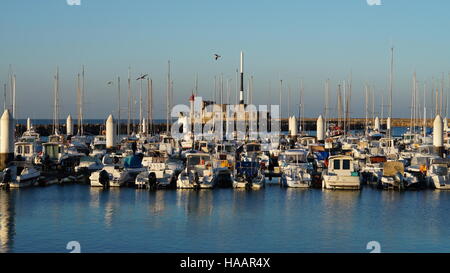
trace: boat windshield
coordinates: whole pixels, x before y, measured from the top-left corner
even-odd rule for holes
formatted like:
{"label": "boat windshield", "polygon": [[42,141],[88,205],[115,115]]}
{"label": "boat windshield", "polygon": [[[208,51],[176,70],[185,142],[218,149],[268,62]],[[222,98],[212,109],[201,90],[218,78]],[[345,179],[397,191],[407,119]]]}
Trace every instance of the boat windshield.
{"label": "boat windshield", "polygon": [[377,156],[373,157],[370,157],[370,162],[371,164],[382,163],[387,161],[387,158],[383,156]]}
{"label": "boat windshield", "polygon": [[80,162],[91,162],[100,163],[99,159],[96,157],[84,156],[80,158]]}
{"label": "boat windshield", "polygon": [[260,145],[253,144],[255,145],[247,145],[246,150],[249,152],[256,152],[261,151],[261,149]]}
{"label": "boat windshield", "polygon": [[413,140],[414,136],[415,135],[408,134],[404,134],[403,137],[404,140]]}
{"label": "boat windshield", "polygon": [[192,156],[188,158],[188,160],[187,165],[189,166],[204,165],[211,160],[209,156]]}
{"label": "boat windshield", "polygon": [[433,166],[432,167],[432,172],[437,175],[444,176],[442,175],[447,175],[448,173],[448,168],[446,166],[440,165],[435,165]]}
{"label": "boat windshield", "polygon": [[234,152],[234,146],[230,145],[226,145],[225,147],[225,151],[228,152]]}
{"label": "boat windshield", "polygon": [[412,166],[427,165],[428,159],[427,157],[413,157],[411,161],[411,164]]}
{"label": "boat windshield", "polygon": [[57,158],[59,154],[61,151],[61,147],[58,145],[46,145],[45,148],[45,154],[49,156],[51,158]]}
{"label": "boat windshield", "polygon": [[303,154],[297,154],[295,155],[285,155],[284,158],[285,162],[288,163],[307,163],[307,160],[305,155]]}
{"label": "boat windshield", "polygon": [[102,150],[106,149],[106,145],[104,144],[95,144],[94,146],[94,150]]}

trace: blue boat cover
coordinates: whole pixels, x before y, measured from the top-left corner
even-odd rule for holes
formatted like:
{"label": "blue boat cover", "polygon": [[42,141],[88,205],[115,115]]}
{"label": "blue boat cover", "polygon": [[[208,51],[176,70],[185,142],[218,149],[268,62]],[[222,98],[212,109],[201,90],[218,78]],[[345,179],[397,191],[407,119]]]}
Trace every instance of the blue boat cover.
{"label": "blue boat cover", "polygon": [[259,164],[258,162],[248,162],[244,161],[242,162],[237,162],[236,165],[237,170],[238,174],[242,175],[245,174],[248,176],[254,176],[258,174]]}
{"label": "blue boat cover", "polygon": [[124,159],[124,167],[127,168],[142,168],[142,160],[139,156],[133,155],[129,156]]}
{"label": "blue boat cover", "polygon": [[322,151],[320,152],[315,152],[315,154],[317,158],[317,160],[326,160],[329,156],[329,152]]}

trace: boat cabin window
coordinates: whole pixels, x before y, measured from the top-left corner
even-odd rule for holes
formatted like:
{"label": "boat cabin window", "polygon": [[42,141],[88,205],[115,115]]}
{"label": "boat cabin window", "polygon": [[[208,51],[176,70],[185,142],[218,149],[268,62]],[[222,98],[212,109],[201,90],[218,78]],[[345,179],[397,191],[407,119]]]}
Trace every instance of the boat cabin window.
{"label": "boat cabin window", "polygon": [[26,154],[30,154],[30,146],[28,145],[24,147],[24,153]]}
{"label": "boat cabin window", "polygon": [[217,147],[217,151],[220,152],[224,151],[225,150],[223,145],[218,145]]}
{"label": "boat cabin window", "polygon": [[22,154],[22,146],[18,146],[17,148],[17,152],[18,154]]}
{"label": "boat cabin window", "polygon": [[351,168],[350,163],[351,163],[350,160],[346,159],[344,159],[343,162],[343,170],[350,170],[350,166]]}
{"label": "boat cabin window", "polygon": [[340,167],[341,163],[340,165],[341,161],[339,160],[333,160],[333,168],[334,170],[338,170],[342,167]]}
{"label": "boat cabin window", "polygon": [[415,135],[406,134],[404,136],[403,134],[403,139],[406,140],[413,140],[414,136]]}

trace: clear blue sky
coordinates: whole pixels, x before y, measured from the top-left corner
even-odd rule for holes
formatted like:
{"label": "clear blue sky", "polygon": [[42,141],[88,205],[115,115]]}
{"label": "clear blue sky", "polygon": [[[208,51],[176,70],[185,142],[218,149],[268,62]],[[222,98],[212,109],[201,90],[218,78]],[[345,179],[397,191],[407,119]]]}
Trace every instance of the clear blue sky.
{"label": "clear blue sky", "polygon": [[[116,113],[116,90],[105,84],[119,74],[123,80],[122,88],[125,98],[127,70],[131,65],[133,79],[141,73],[150,73],[154,83],[156,117],[164,117],[167,61],[171,59],[175,103],[186,103],[198,72],[200,95],[211,99],[214,76],[222,73],[226,79],[231,78],[234,92],[235,70],[238,66],[240,49],[244,51],[246,76],[254,76],[254,103],[278,103],[278,79],[285,81],[285,95],[289,84],[292,88],[291,111],[296,113],[298,98],[298,80],[303,77],[305,84],[306,115],[316,117],[323,109],[324,81],[330,77],[333,95],[339,82],[353,75],[353,116],[363,116],[363,82],[374,85],[377,92],[377,107],[383,92],[386,100],[390,57],[389,48],[392,42],[396,49],[394,116],[409,116],[409,105],[412,74],[415,69],[421,83],[449,72],[450,49],[449,20],[450,0],[382,0],[382,6],[368,6],[365,0],[294,0],[290,1],[256,0],[252,1],[176,0],[155,1],[147,0],[81,0],[81,6],[68,6],[65,0],[13,0],[2,1],[0,21],[0,85],[6,82],[10,63],[17,77],[17,111],[20,118],[52,118],[52,79],[55,68],[59,64],[61,76],[61,118],[70,113],[75,116],[75,78],[83,63],[87,68],[87,102],[85,115],[89,118],[105,118],[110,113]],[[224,57],[216,63],[212,57],[212,53],[218,53]],[[286,115],[288,100],[286,94],[283,109]],[[138,93],[137,84],[134,80],[133,92]],[[269,93],[269,82],[273,88]]]}

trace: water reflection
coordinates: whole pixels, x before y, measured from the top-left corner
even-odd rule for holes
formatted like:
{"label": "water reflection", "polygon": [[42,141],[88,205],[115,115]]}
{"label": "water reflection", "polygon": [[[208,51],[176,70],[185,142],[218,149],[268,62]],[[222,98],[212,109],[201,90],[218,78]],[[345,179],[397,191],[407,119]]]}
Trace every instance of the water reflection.
{"label": "water reflection", "polygon": [[208,189],[206,190],[179,189],[176,193],[176,200],[177,207],[184,209],[185,215],[202,217],[203,216],[211,216],[214,209],[213,196],[214,198],[213,191]]}
{"label": "water reflection", "polygon": [[90,207],[99,211],[101,215],[103,212],[103,217],[104,223],[107,228],[112,228],[113,219],[114,215],[120,206],[120,199],[121,189],[115,188],[104,189],[100,187],[90,187]]}
{"label": "water reflection", "polygon": [[136,197],[141,200],[147,198],[149,203],[149,210],[150,214],[155,214],[162,215],[164,211],[166,208],[166,204],[165,196],[166,196],[172,193],[169,191],[161,191],[163,190],[153,191],[149,192],[145,190],[141,191],[137,190],[139,191],[136,191]]}
{"label": "water reflection", "polygon": [[361,191],[342,191],[324,190],[321,192],[322,196],[322,204],[323,217],[322,221],[325,232],[331,232],[339,230],[351,230],[356,223],[355,219],[358,215],[356,212],[358,207],[361,195]]}
{"label": "water reflection", "polygon": [[15,233],[15,197],[16,191],[0,191],[0,253],[4,253],[11,252],[13,248],[14,237]]}

